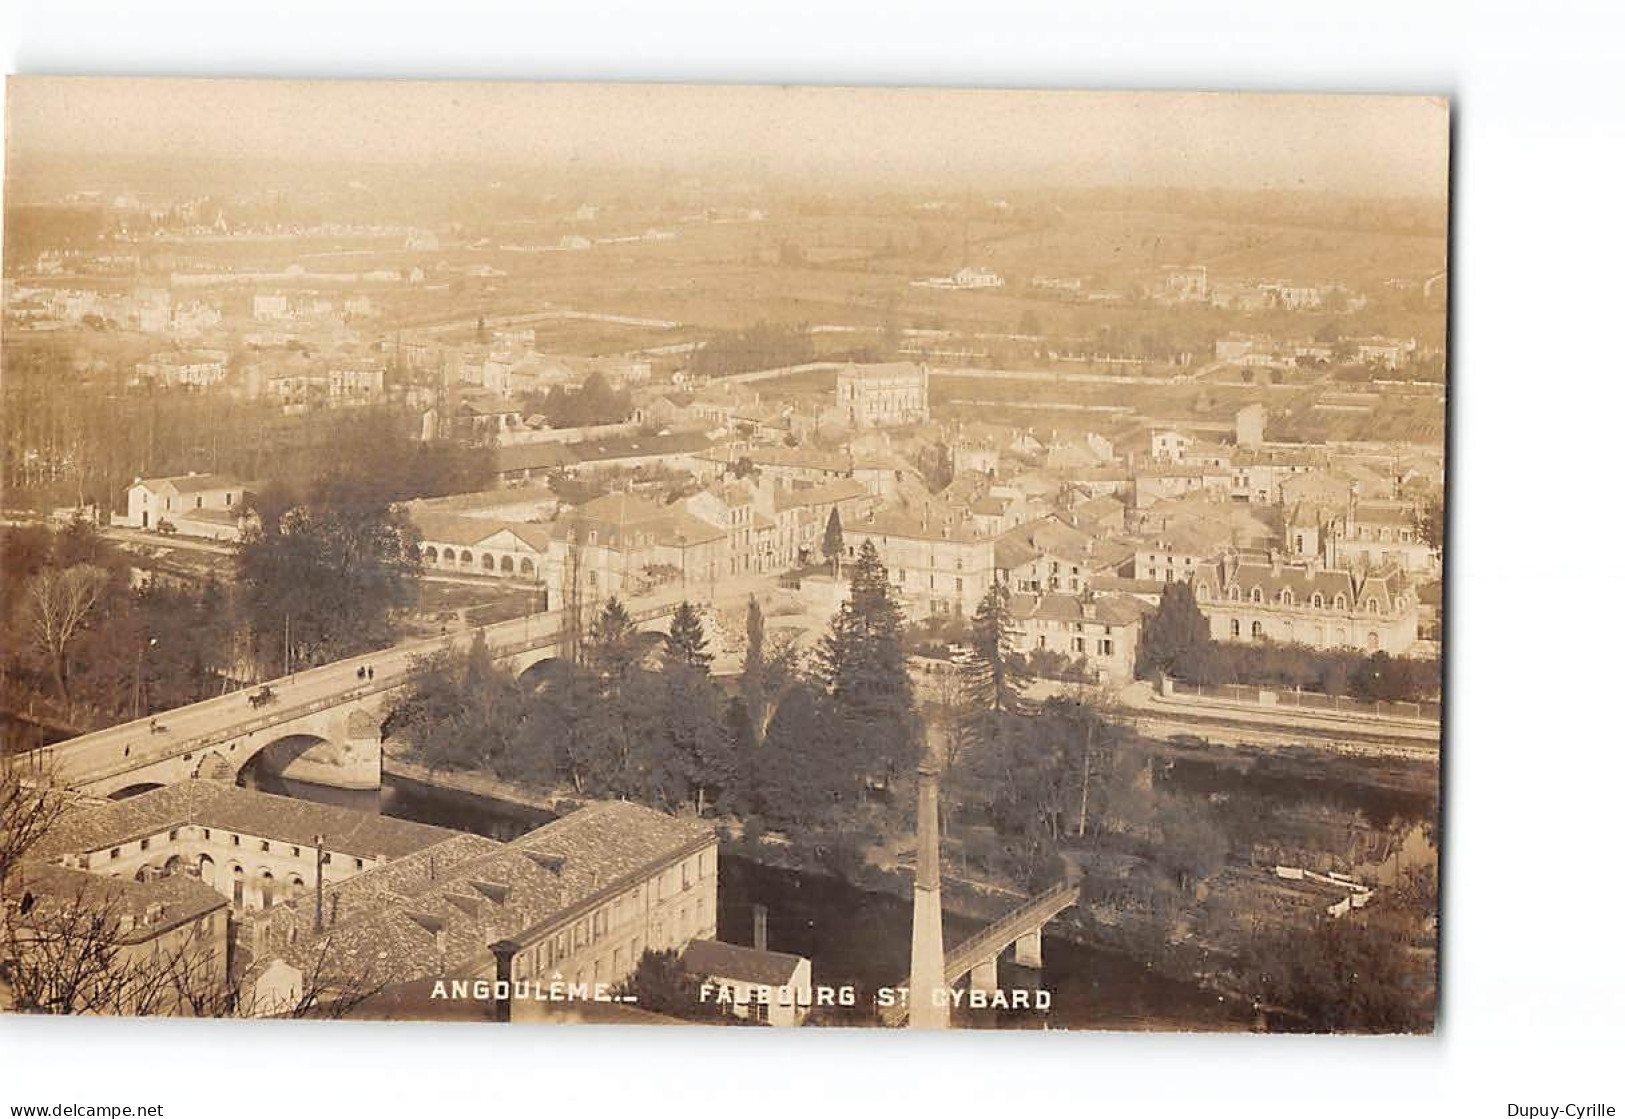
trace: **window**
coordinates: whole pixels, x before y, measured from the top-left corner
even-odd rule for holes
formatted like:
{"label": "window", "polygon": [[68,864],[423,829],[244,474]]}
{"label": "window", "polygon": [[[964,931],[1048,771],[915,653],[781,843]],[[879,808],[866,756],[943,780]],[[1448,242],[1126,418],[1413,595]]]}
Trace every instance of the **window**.
{"label": "window", "polygon": [[1347,597],[1340,593],[1334,598],[1334,605],[1337,610],[1347,610]]}
{"label": "window", "polygon": [[364,868],[364,860],[358,857],[354,859],[354,863],[355,869],[360,870]]}
{"label": "window", "polygon": [[269,853],[271,848],[270,842],[263,839],[260,843],[260,850],[265,853]]}
{"label": "window", "polygon": [[179,829],[171,829],[169,833],[169,840],[172,842],[178,840],[179,834]]}
{"label": "window", "polygon": [[1311,598],[1311,605],[1317,609],[1323,608],[1324,604],[1324,599],[1322,594],[1315,592]]}
{"label": "window", "polygon": [[208,840],[212,838],[212,831],[208,828],[203,828],[203,839]]}
{"label": "window", "polygon": [[139,846],[140,850],[145,851],[149,849],[150,843],[149,838],[142,838],[139,842]]}
{"label": "window", "polygon": [[1374,614],[1378,612],[1379,609],[1377,600],[1374,598],[1368,598],[1366,605],[1367,611]]}
{"label": "window", "polygon": [[115,847],[110,850],[109,857],[110,860],[115,860],[119,858],[121,852],[121,848]]}
{"label": "window", "polygon": [[1251,635],[1254,639],[1258,639],[1264,637],[1264,632],[1262,622],[1255,620],[1251,626]]}
{"label": "window", "polygon": [[296,858],[300,857],[301,853],[301,848],[298,846],[292,846],[291,848],[292,856]]}
{"label": "window", "polygon": [[1232,619],[1230,623],[1230,633],[1233,638],[1239,638],[1241,633],[1240,624],[1239,619]]}
{"label": "window", "polygon": [[1291,606],[1295,604],[1295,597],[1289,588],[1283,588],[1280,594],[1280,602],[1282,605]]}
{"label": "window", "polygon": [[1250,593],[1250,599],[1253,603],[1258,604],[1263,602],[1263,594],[1260,587],[1255,586]]}
{"label": "window", "polygon": [[1109,657],[1113,655],[1114,649],[1114,643],[1110,638],[1099,639],[1098,646],[1098,655]]}
{"label": "window", "polygon": [[241,839],[240,835],[232,834],[231,841],[233,846],[241,846]]}

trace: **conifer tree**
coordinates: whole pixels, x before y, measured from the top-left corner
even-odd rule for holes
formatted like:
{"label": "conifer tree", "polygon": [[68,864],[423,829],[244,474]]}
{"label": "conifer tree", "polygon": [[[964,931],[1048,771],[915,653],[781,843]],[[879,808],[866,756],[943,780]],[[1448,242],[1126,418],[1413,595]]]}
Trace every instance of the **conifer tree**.
{"label": "conifer tree", "polygon": [[879,768],[888,779],[916,762],[919,748],[917,723],[903,644],[904,614],[893,595],[873,542],[866,540],[851,571],[851,594],[838,611],[820,647],[819,673],[852,744],[865,764]]}
{"label": "conifer tree", "polygon": [[1017,630],[1011,613],[1009,591],[1002,583],[994,582],[980,601],[972,622],[967,683],[973,703],[984,711],[997,715],[1020,713],[1023,705],[1025,688],[1031,683],[1031,675],[1016,653],[1014,646]]}
{"label": "conifer tree", "polygon": [[840,573],[840,565],[844,547],[844,535],[838,507],[833,507],[827,522],[822,542],[822,550],[825,560],[831,564],[832,572],[838,579]]}
{"label": "conifer tree", "polygon": [[1146,622],[1142,630],[1136,654],[1135,676],[1145,678],[1154,674],[1178,671],[1179,665],[1203,654],[1212,641],[1208,620],[1201,612],[1189,583],[1178,582],[1165,586],[1157,610]]}
{"label": "conifer tree", "polygon": [[699,612],[691,603],[685,600],[678,607],[673,616],[665,642],[665,655],[667,662],[686,665],[707,673],[714,658],[707,649],[707,641]]}

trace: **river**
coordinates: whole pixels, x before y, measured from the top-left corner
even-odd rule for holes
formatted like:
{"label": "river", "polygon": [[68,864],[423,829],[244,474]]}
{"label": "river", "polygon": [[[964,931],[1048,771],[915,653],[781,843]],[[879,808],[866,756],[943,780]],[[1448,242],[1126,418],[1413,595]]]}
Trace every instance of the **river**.
{"label": "river", "polygon": [[[897,896],[866,891],[826,875],[768,866],[724,853],[720,862],[718,937],[726,942],[750,944],[755,905],[767,907],[769,947],[811,959],[815,984],[857,986],[862,1006],[873,989],[907,982],[912,921],[911,904]],[[1044,987],[1054,1000],[1047,1015],[1017,1012],[994,1019],[989,1012],[964,1021],[966,1025],[1108,1029],[1241,1030],[1250,1026],[1247,1009],[1190,983],[1162,975],[1128,955],[1047,935],[1043,942],[1043,974],[1002,961],[1000,981],[1004,988]],[[265,790],[510,840],[548,821],[548,815],[539,810],[459,792],[431,788],[388,776],[378,792],[345,791],[257,774],[253,783]],[[944,935],[950,945],[971,935],[981,923],[948,915]]]}

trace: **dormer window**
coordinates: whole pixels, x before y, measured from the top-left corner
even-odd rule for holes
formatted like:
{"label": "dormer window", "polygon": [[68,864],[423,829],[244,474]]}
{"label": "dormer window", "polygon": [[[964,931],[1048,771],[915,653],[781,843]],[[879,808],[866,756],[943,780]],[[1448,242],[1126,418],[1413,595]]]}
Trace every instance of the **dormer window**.
{"label": "dormer window", "polygon": [[1261,604],[1263,601],[1263,594],[1260,587],[1256,586],[1251,590],[1250,601],[1256,604]]}
{"label": "dormer window", "polygon": [[1371,613],[1377,613],[1379,609],[1378,602],[1375,598],[1368,598],[1366,602],[1367,611]]}
{"label": "dormer window", "polygon": [[1347,601],[1346,596],[1340,593],[1334,598],[1334,606],[1339,611],[1347,609]]}
{"label": "dormer window", "polygon": [[1293,594],[1289,588],[1283,588],[1280,593],[1279,600],[1281,605],[1290,606],[1295,605],[1295,600]]}
{"label": "dormer window", "polygon": [[1324,599],[1322,594],[1315,592],[1311,598],[1311,604],[1313,608],[1320,609],[1324,607]]}

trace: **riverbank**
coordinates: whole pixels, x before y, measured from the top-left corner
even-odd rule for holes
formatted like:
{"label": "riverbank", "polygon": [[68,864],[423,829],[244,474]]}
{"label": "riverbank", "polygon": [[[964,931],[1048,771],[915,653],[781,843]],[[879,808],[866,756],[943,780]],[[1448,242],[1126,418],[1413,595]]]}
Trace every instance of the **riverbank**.
{"label": "riverbank", "polygon": [[[775,832],[746,838],[743,820],[722,816],[715,821],[726,859],[793,876],[810,892],[852,891],[853,895],[885,896],[907,913],[911,907],[915,879],[907,867],[883,867],[867,860],[840,871],[830,865],[827,852],[804,847]],[[421,805],[431,798],[451,800],[467,812],[488,813],[494,805],[505,807],[506,818],[534,819],[537,824],[593,802],[558,789],[546,794],[478,772],[433,770],[387,749],[383,763],[386,784]],[[1224,1002],[1224,994],[1195,978],[1189,955],[1159,943],[1154,951],[1146,952],[1146,936],[1153,931],[1131,919],[1102,923],[1096,919],[1093,907],[1086,902],[1046,925],[1045,938],[1070,945],[1077,952],[1109,955],[1135,974],[1167,985],[1200,990],[1216,1005]],[[944,869],[942,904],[950,946],[1024,903],[1029,895],[1011,886],[967,878]],[[886,974],[873,978],[874,964],[860,968],[875,983],[892,983],[907,977],[907,955],[894,961],[882,957],[879,967]],[[1135,1013],[1132,1021],[1115,1022],[1109,1028],[1164,1028],[1169,1022],[1154,1014]],[[1246,1028],[1228,1019],[1207,1028]],[[1090,982],[1098,985],[1108,978],[1097,970]],[[1182,1005],[1199,997],[1185,990]],[[910,941],[905,928],[897,942],[905,945]],[[443,816],[425,821],[448,824]],[[802,922],[810,928],[816,921],[810,916]]]}

